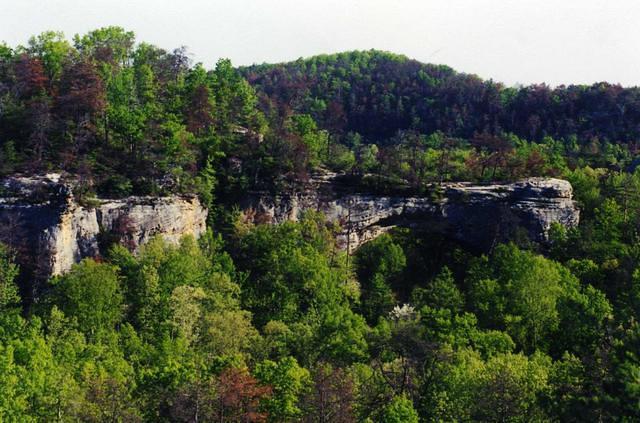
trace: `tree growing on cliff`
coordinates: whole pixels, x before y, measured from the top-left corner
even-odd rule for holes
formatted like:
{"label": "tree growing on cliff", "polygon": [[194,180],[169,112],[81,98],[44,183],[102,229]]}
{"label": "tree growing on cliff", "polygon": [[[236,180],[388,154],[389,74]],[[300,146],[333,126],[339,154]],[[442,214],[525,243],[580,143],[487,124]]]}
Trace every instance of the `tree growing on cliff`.
{"label": "tree growing on cliff", "polygon": [[20,299],[17,286],[15,280],[19,272],[18,266],[14,263],[13,256],[9,248],[0,242],[0,312],[10,307],[15,307],[19,305]]}

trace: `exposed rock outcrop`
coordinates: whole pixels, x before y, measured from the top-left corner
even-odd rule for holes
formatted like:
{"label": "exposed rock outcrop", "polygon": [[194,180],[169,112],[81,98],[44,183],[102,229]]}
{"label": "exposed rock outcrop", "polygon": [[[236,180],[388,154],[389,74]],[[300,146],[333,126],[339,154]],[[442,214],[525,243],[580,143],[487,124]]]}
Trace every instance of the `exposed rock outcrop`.
{"label": "exposed rock outcrop", "polygon": [[4,179],[0,187],[0,239],[18,249],[23,259],[21,264],[38,279],[62,273],[84,257],[94,257],[100,255],[100,240],[109,235],[118,237],[134,251],[154,236],[160,235],[170,242],[176,243],[183,235],[190,234],[198,237],[205,231],[207,211],[195,197],[132,197],[116,200],[96,199],[90,206],[78,204],[72,192],[72,184],[61,180],[59,175],[55,174],[37,177],[12,177]]}
{"label": "exposed rock outcrop", "polygon": [[325,175],[319,178],[314,178],[307,189],[299,193],[275,196],[264,193],[251,193],[243,206],[254,217],[255,221],[277,223],[289,220],[296,220],[304,210],[320,210],[331,220],[340,223],[342,230],[338,240],[343,248],[353,250],[367,241],[396,226],[407,226],[443,234],[480,251],[486,251],[497,242],[509,239],[520,231],[539,243],[546,241],[550,227],[554,222],[569,227],[577,225],[579,220],[579,212],[572,198],[572,188],[568,181],[551,178],[531,178],[507,184],[476,185],[465,183],[445,183],[428,197],[393,195],[376,196],[356,192],[343,184],[336,175]]}
{"label": "exposed rock outcrop", "polygon": [[[497,242],[511,239],[518,230],[538,242],[545,242],[550,226],[556,222],[568,227],[578,225],[579,212],[572,198],[572,188],[567,181],[548,178],[532,178],[509,184],[476,185],[464,183],[449,183],[434,189],[429,196],[391,195],[374,195],[361,192],[336,175],[325,174],[313,179],[303,190],[290,194],[272,195],[261,192],[248,193],[241,207],[257,222],[274,223],[298,219],[304,210],[321,210],[328,219],[340,223],[342,230],[338,240],[342,248],[352,251],[365,242],[396,226],[408,226],[434,233],[441,233],[474,249],[486,251]],[[23,269],[39,278],[62,273],[84,257],[98,256],[104,237],[116,237],[134,251],[157,234],[174,243],[186,234],[201,235],[206,229],[206,211],[195,197],[184,196],[160,197],[132,197],[116,200],[97,199],[90,205],[82,205],[74,198],[72,184],[55,174],[37,177],[12,177],[2,180],[0,186],[0,240],[14,246],[21,252]]]}

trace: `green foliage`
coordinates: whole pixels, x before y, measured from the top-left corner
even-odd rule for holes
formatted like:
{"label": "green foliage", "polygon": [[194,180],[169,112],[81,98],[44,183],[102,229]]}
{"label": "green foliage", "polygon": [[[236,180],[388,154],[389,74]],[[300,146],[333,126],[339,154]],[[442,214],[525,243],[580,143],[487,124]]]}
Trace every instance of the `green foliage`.
{"label": "green foliage", "polygon": [[586,379],[586,370],[584,364],[575,356],[569,354],[565,354],[562,359],[554,362],[550,370],[549,376],[550,390],[543,394],[548,407],[554,415],[563,421],[577,421],[589,419],[588,413],[584,406],[584,400],[587,393],[584,392]]}
{"label": "green foliage", "polygon": [[130,54],[134,44],[135,36],[133,32],[127,31],[120,27],[114,26],[110,26],[91,31],[87,34],[82,36],[76,35],[74,38],[75,47],[83,54],[92,56],[108,65],[115,66],[124,65]]}
{"label": "green foliage", "polygon": [[425,288],[418,287],[413,290],[411,298],[411,303],[418,307],[427,306],[435,308],[440,308],[447,309],[455,313],[462,311],[464,304],[464,297],[455,284],[452,273],[448,267],[444,267],[434,280]]}
{"label": "green foliage", "polygon": [[549,385],[548,369],[550,362],[549,358],[539,354],[529,358],[521,354],[501,354],[484,361],[473,351],[463,350],[456,354],[451,362],[441,364],[441,368],[437,389],[443,389],[433,393],[433,419],[438,420],[505,421],[545,421],[547,417],[538,402],[538,396],[546,392]]}
{"label": "green foliage", "polygon": [[362,313],[369,323],[375,323],[379,317],[387,314],[396,303],[392,288],[397,284],[397,279],[406,265],[406,258],[401,247],[393,242],[391,236],[385,234],[359,248],[355,257],[356,272],[361,283],[361,304]]}
{"label": "green foliage", "polygon": [[582,288],[574,281],[573,285],[566,285],[562,296],[558,304],[560,320],[559,332],[565,336],[559,336],[552,348],[559,352],[568,351],[585,354],[589,351],[594,351],[603,341],[607,328],[611,323],[613,308],[603,292],[590,285]]}
{"label": "green foliage", "polygon": [[398,396],[393,398],[391,402],[385,407],[383,414],[382,421],[386,423],[419,423],[419,418],[418,414],[413,407],[411,400],[404,396]]}
{"label": "green foliage", "polygon": [[521,346],[530,351],[543,347],[548,335],[558,329],[559,319],[557,304],[564,284],[573,277],[569,272],[558,264],[529,252],[520,251],[513,244],[506,246],[498,246],[490,260],[481,259],[471,268],[467,282],[471,289],[471,303],[481,322],[492,328],[504,330]]}
{"label": "green foliage", "polygon": [[620,395],[619,399],[621,407],[630,420],[636,419],[640,417],[640,357],[638,353],[640,345],[640,325],[635,321],[624,335],[624,343],[619,344],[619,349],[616,360],[617,362],[616,386],[620,391]]}
{"label": "green foliage", "polygon": [[51,82],[59,79],[63,70],[64,62],[72,52],[72,47],[64,37],[62,32],[47,31],[30,38],[28,44],[28,52],[37,57],[42,61],[47,77]]}
{"label": "green foliage", "polygon": [[11,254],[9,248],[0,243],[0,311],[9,307],[16,307],[19,303],[20,299],[17,286],[14,279],[18,276],[19,270],[18,266],[14,263],[12,254]]}
{"label": "green foliage", "polygon": [[255,372],[257,378],[261,383],[272,387],[272,394],[270,398],[263,400],[263,407],[268,413],[270,421],[281,422],[294,421],[302,415],[302,411],[299,404],[300,398],[305,391],[310,383],[310,374],[307,370],[299,366],[294,358],[288,357],[276,362],[267,360],[257,364]]}
{"label": "green foliage", "polygon": [[326,308],[335,306],[343,301],[343,279],[325,253],[330,248],[331,239],[326,241],[321,222],[310,217],[302,220],[301,224],[287,223],[276,226],[256,226],[240,239],[238,246],[237,263],[242,270],[248,272],[248,276],[242,285],[243,305],[253,311],[258,328],[271,320],[279,320],[285,323],[297,322],[306,314],[322,313]]}
{"label": "green foliage", "polygon": [[116,266],[96,262],[90,259],[85,259],[74,267],[66,274],[54,282],[56,292],[61,310],[67,315],[77,320],[78,328],[89,337],[96,337],[100,332],[112,330],[121,319],[123,314],[123,298]]}
{"label": "green foliage", "polygon": [[306,148],[309,166],[316,167],[322,162],[326,161],[326,153],[328,145],[328,133],[325,131],[320,131],[312,117],[308,115],[295,115],[291,117],[289,124],[291,132],[299,137]]}
{"label": "green foliage", "polygon": [[368,347],[366,339],[368,328],[363,317],[355,313],[345,305],[326,309],[321,318],[319,326],[316,330],[316,335],[313,340],[312,346],[314,350],[310,351],[309,359],[317,357],[330,362],[345,364],[366,360]]}
{"label": "green foliage", "polygon": [[241,356],[245,355],[250,356],[250,353],[260,341],[258,333],[251,323],[251,315],[248,311],[234,310],[227,310],[219,312],[207,314],[204,319],[202,326],[203,334],[203,349],[211,356]]}

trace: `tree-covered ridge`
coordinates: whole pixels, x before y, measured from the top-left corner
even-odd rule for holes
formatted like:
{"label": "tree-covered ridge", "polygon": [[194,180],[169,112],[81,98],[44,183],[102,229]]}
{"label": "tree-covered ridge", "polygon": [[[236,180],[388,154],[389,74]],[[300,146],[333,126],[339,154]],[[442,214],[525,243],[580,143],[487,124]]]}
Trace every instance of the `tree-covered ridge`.
{"label": "tree-covered ridge", "polygon": [[253,188],[281,190],[304,179],[316,168],[327,168],[360,177],[376,173],[380,177],[361,181],[372,190],[405,183],[422,192],[428,184],[450,180],[509,180],[529,176],[561,175],[568,168],[583,166],[618,168],[629,165],[636,151],[640,103],[637,89],[604,84],[550,88],[543,85],[514,88],[453,71],[449,67],[423,64],[399,55],[375,51],[320,56],[279,65],[258,65],[234,70],[229,60],[220,60],[212,71],[191,62],[184,47],[169,51],[135,40],[133,33],[111,26],[68,40],[60,33],[46,32],[31,38],[26,46],[0,47],[0,169],[1,173],[65,171],[81,176],[84,196],[93,193],[112,196],[196,191],[207,204],[216,195],[231,201],[242,190]]}
{"label": "tree-covered ridge", "polygon": [[640,134],[640,88],[627,88],[602,82],[591,85],[574,85],[552,88],[544,84],[519,87],[506,87],[501,83],[454,71],[447,66],[426,64],[395,54],[373,50],[322,55],[286,63],[249,66],[241,69],[251,84],[267,96],[270,106],[311,114],[323,127],[333,133],[356,132],[376,142],[391,137],[398,131],[411,129],[425,133],[440,131],[451,137],[470,138],[477,133],[512,133],[522,138],[540,142],[546,135],[561,140],[576,136],[579,141],[587,143],[593,138],[613,142],[636,142]]}
{"label": "tree-covered ridge", "polygon": [[[274,65],[268,64],[245,67],[239,70],[257,91],[260,109],[280,126],[303,119],[311,123],[292,135],[301,138],[309,156],[307,166],[319,165],[356,175],[378,174],[383,177],[363,182],[372,190],[386,184],[407,184],[420,191],[430,184],[447,180],[510,180],[530,176],[558,176],[570,169],[587,165],[617,170],[630,166],[636,153],[640,118],[640,89],[601,83],[590,86],[561,86],[553,89],[547,86],[507,87],[493,81],[485,81],[473,75],[458,73],[447,67],[425,64],[394,54],[372,50],[325,55]],[[299,169],[306,168],[294,162],[288,167]]]}
{"label": "tree-covered ridge", "polygon": [[228,60],[220,60],[214,70],[208,71],[198,64],[192,66],[184,48],[168,52],[146,43],[135,44],[134,34],[116,26],[93,31],[70,42],[60,33],[46,32],[30,39],[28,45],[11,48],[3,45],[0,55],[0,137],[3,171],[41,172],[51,170],[63,170],[82,176],[89,188],[113,195],[125,195],[131,193],[155,193],[163,190],[196,191],[209,198],[213,187],[212,165],[227,151],[233,150],[238,139],[245,139],[240,130],[260,132],[264,124],[262,117],[255,107],[255,95],[245,80],[238,75]]}

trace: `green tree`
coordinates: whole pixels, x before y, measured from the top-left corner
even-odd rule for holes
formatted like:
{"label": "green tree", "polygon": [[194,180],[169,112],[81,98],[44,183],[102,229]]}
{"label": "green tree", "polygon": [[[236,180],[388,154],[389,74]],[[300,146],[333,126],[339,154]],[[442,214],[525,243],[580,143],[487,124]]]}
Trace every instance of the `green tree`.
{"label": "green tree", "polygon": [[546,417],[538,401],[539,395],[547,389],[550,364],[550,358],[540,355],[535,355],[529,359],[520,354],[518,355],[500,355],[489,360],[481,377],[481,383],[472,414],[473,420],[486,421],[527,421],[544,420]]}
{"label": "green tree", "polygon": [[412,291],[411,301],[416,307],[420,308],[425,305],[434,308],[444,308],[450,310],[455,313],[462,311],[464,304],[464,298],[455,283],[452,272],[445,266],[435,278],[430,282],[426,288],[417,287]]}
{"label": "green tree", "polygon": [[549,415],[557,418],[561,421],[585,421],[592,420],[597,417],[589,414],[589,408],[585,406],[588,401],[589,394],[586,385],[586,368],[579,358],[573,355],[567,353],[563,355],[562,359],[554,362],[550,370],[549,377],[550,390],[543,394],[545,409],[549,410]]}
{"label": "green tree", "polygon": [[406,257],[401,247],[393,241],[390,235],[384,234],[372,241],[365,244],[358,249],[355,255],[355,262],[356,272],[361,285],[361,307],[362,313],[370,324],[375,324],[380,316],[386,315],[396,303],[395,297],[392,288],[398,285],[398,279],[406,265]]}
{"label": "green tree", "polygon": [[291,131],[299,137],[306,148],[308,165],[312,167],[316,167],[326,161],[326,155],[329,138],[327,131],[319,130],[313,118],[309,115],[295,115],[290,118],[289,126]]}
{"label": "green tree", "polygon": [[258,349],[261,342],[259,333],[252,324],[251,319],[251,314],[243,310],[226,310],[205,315],[202,325],[203,348],[211,357],[228,356],[244,357],[250,358],[253,351]]}
{"label": "green tree", "polygon": [[368,332],[368,328],[363,317],[355,313],[347,305],[336,305],[325,309],[318,326],[314,328],[314,336],[310,352],[306,355],[310,365],[316,357],[332,363],[347,364],[367,360],[368,347],[366,337]]}
{"label": "green tree", "polygon": [[536,354],[529,358],[523,354],[500,354],[483,361],[477,352],[463,349],[453,355],[452,360],[446,360],[439,363],[436,375],[435,391],[428,396],[430,402],[428,410],[429,418],[438,421],[496,421],[511,422],[544,421],[549,419],[539,401],[540,396],[548,391],[549,383],[549,370],[552,364],[549,358],[541,354]]}
{"label": "green tree", "polygon": [[188,344],[192,343],[199,337],[198,328],[202,318],[202,303],[207,297],[206,292],[200,287],[195,288],[187,285],[176,286],[171,294],[170,305],[172,312],[171,323],[176,333],[184,337]]}
{"label": "green tree", "polygon": [[86,259],[76,265],[66,274],[58,278],[54,283],[60,309],[68,316],[77,319],[79,329],[84,333],[93,338],[103,331],[113,330],[115,324],[119,322],[123,315],[123,300],[117,268],[108,264],[98,263],[91,259]]}
{"label": "green tree", "polygon": [[28,405],[28,396],[19,390],[20,378],[15,362],[14,353],[14,348],[0,345],[0,371],[3,376],[0,380],[0,416],[2,420],[13,421],[35,421],[29,417],[27,413]]}
{"label": "green tree", "polygon": [[470,271],[467,282],[471,289],[470,297],[472,306],[481,323],[492,328],[504,330],[521,346],[530,351],[549,345],[550,336],[558,327],[560,319],[557,306],[565,280],[574,278],[567,269],[554,262],[529,252],[520,250],[513,244],[498,246],[490,259],[484,258],[477,261]]}
{"label": "green tree", "polygon": [[15,278],[18,276],[19,270],[18,266],[14,263],[13,256],[10,251],[9,248],[2,244],[0,244],[0,313],[8,307],[14,307],[18,305],[20,301],[20,297],[18,292],[18,288],[15,282]]}
{"label": "green tree", "polygon": [[74,43],[77,50],[81,53],[92,57],[106,66],[105,70],[110,70],[115,67],[123,67],[127,65],[130,59],[135,40],[135,34],[115,25],[94,30],[82,36],[74,35]]}
{"label": "green tree", "polygon": [[274,226],[270,225],[260,225],[250,229],[246,234],[240,236],[235,257],[239,270],[249,273],[242,285],[242,304],[252,312],[257,327],[261,327],[271,320],[279,320],[287,324],[300,321],[307,315],[322,314],[325,310],[329,310],[345,301],[348,287],[344,283],[344,274],[338,271],[339,260],[331,260],[331,246],[334,242],[321,220],[307,214],[297,223],[289,222]]}
{"label": "green tree", "polygon": [[396,396],[391,401],[384,409],[382,418],[382,422],[387,423],[419,423],[419,418],[418,414],[414,408],[411,400],[405,396]]}
{"label": "green tree", "polygon": [[58,81],[61,75],[65,60],[70,60],[74,52],[71,45],[65,38],[63,32],[47,31],[35,36],[31,37],[28,42],[28,47],[27,51],[32,55],[38,57],[42,62],[45,69],[48,80],[52,82]]}
{"label": "green tree", "polygon": [[613,404],[614,408],[614,414],[622,414],[631,421],[640,418],[640,355],[639,351],[640,343],[640,325],[636,322],[632,322],[629,328],[625,330],[622,337],[622,341],[617,344],[616,353],[614,357],[615,362],[614,379],[613,385],[616,392],[610,400]]}
{"label": "green tree", "polygon": [[560,324],[551,349],[558,356],[567,351],[583,356],[587,356],[597,349],[605,339],[607,331],[613,320],[613,308],[603,292],[590,285],[580,286],[577,280],[570,278],[565,280],[562,294],[558,301],[558,311],[560,319]]}
{"label": "green tree", "polygon": [[272,394],[270,398],[262,399],[262,406],[269,416],[269,421],[280,422],[296,421],[302,415],[302,411],[300,407],[300,400],[309,387],[311,381],[309,371],[299,366],[296,360],[291,357],[286,357],[277,362],[266,360],[256,365],[255,376],[259,382],[272,387]]}

